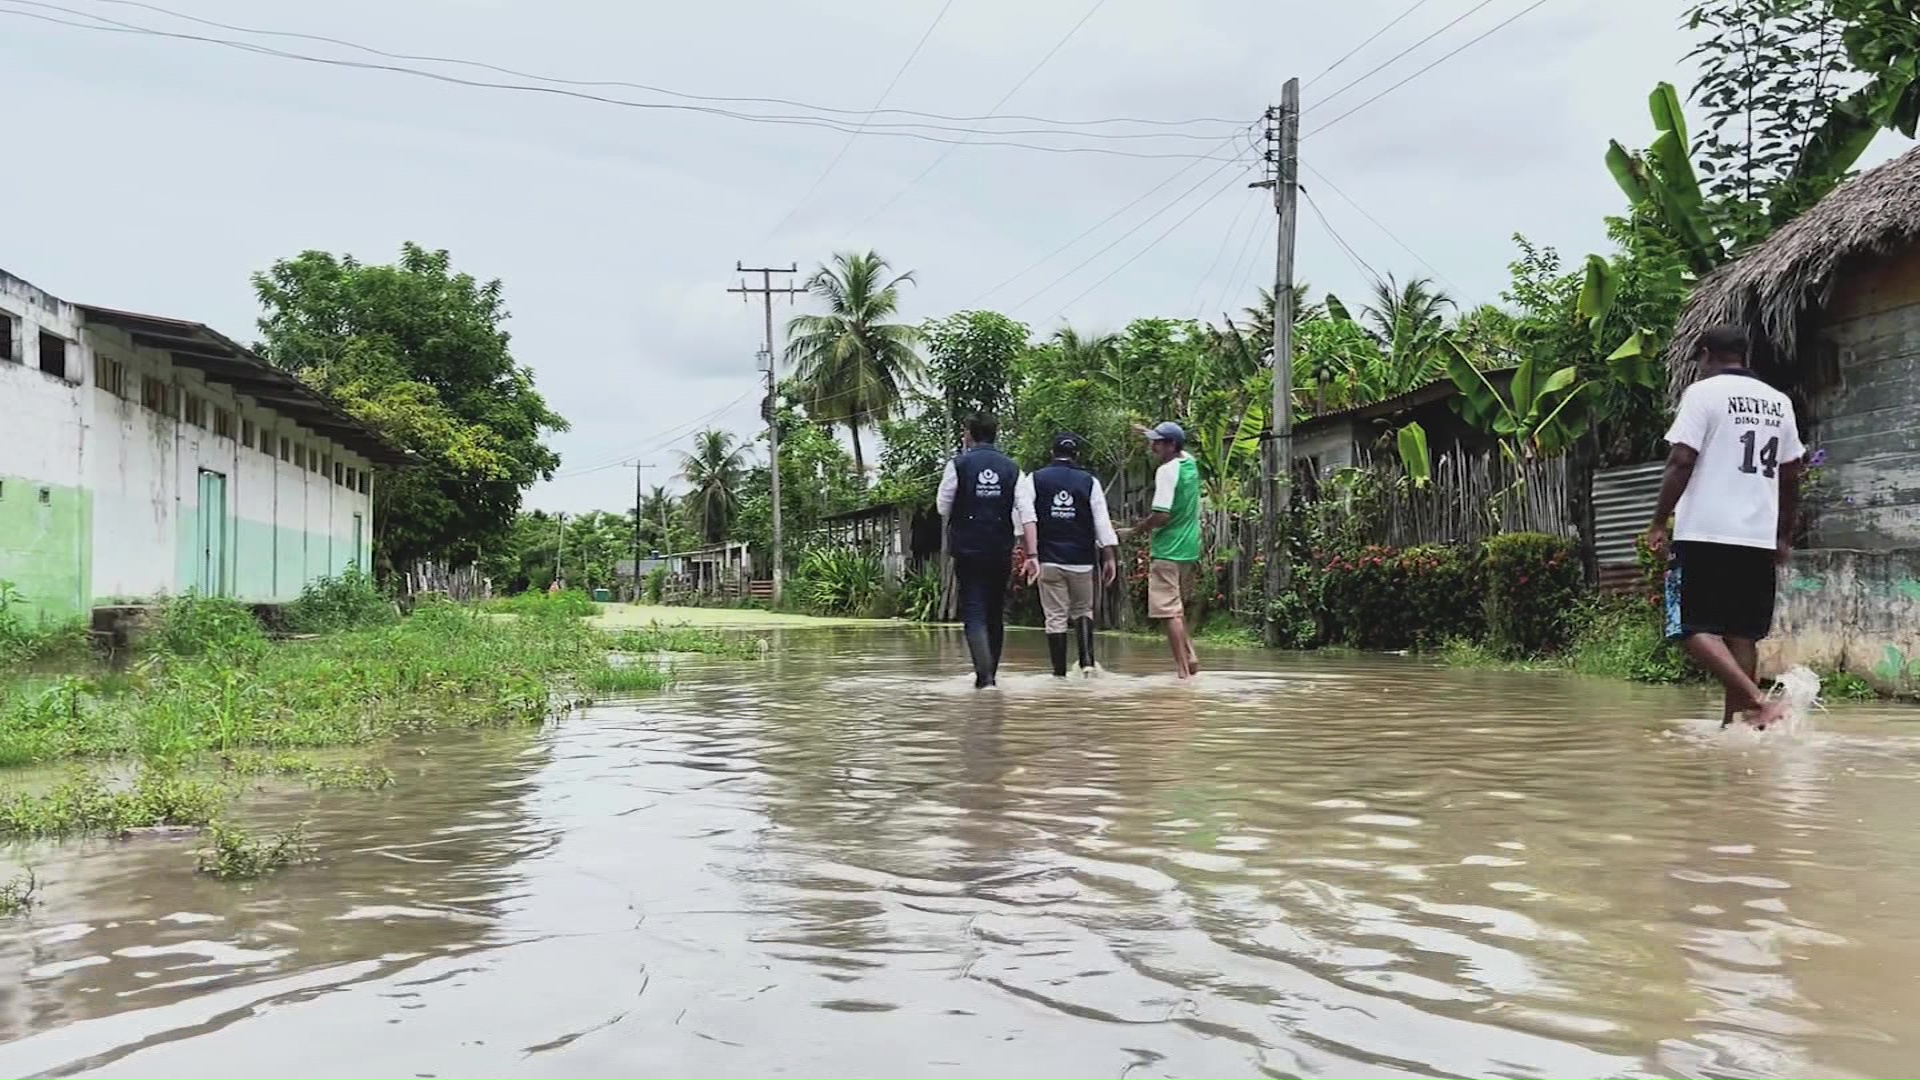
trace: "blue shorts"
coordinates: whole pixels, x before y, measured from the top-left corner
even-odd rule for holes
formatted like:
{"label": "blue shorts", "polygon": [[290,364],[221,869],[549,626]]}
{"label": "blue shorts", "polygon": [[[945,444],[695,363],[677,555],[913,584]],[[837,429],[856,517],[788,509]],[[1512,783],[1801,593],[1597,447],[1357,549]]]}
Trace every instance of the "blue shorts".
{"label": "blue shorts", "polygon": [[1665,636],[1676,642],[1702,633],[1754,642],[1768,637],[1773,619],[1776,593],[1775,551],[1771,549],[1689,541],[1675,542],[1665,578]]}

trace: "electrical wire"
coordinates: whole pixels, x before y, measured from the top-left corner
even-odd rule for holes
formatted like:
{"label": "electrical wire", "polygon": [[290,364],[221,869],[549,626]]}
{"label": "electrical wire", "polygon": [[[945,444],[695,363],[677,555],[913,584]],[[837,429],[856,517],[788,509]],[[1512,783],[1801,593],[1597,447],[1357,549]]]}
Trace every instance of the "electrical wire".
{"label": "electrical wire", "polygon": [[604,463],[555,474],[552,480],[568,479],[627,465],[636,457],[655,452],[702,425],[710,423],[736,407],[761,388],[755,386],[717,409],[669,430],[667,434]]}
{"label": "electrical wire", "polygon": [[1382,280],[1381,275],[1351,246],[1331,223],[1308,189],[1301,187],[1300,192],[1324,228],[1338,246],[1359,271],[1376,283]]}
{"label": "electrical wire", "polygon": [[1057,277],[1013,306],[1015,310],[1021,309],[1048,292],[1170,210],[1233,164],[1234,160],[1229,160],[1201,178],[1165,205],[1146,217],[1108,244]]}
{"label": "electrical wire", "polygon": [[[1154,195],[1197,166],[1197,160],[1180,168],[1140,195],[1118,207],[1077,235],[1019,271],[990,288],[968,303],[966,307],[975,307],[991,296],[1050,261],[1125,213]],[[1216,151],[1241,133],[1237,132],[1208,152]]]}
{"label": "electrical wire", "polygon": [[1303,84],[1303,89],[1310,87],[1328,75],[1425,5],[1430,0],[1416,0],[1413,4],[1345,54],[1331,64],[1324,70]]}
{"label": "electrical wire", "polygon": [[1264,232],[1255,230],[1248,235],[1250,240],[1256,237],[1260,237],[1260,243],[1254,246],[1254,258],[1246,264],[1244,271],[1240,272],[1236,282],[1230,285],[1229,291],[1223,293],[1217,306],[1221,308],[1223,316],[1231,320],[1231,314],[1225,310],[1230,295],[1243,294],[1250,283],[1256,269],[1264,260],[1260,257],[1267,253],[1270,247],[1269,240],[1277,243],[1277,234],[1273,232]]}
{"label": "electrical wire", "polygon": [[1535,0],[1535,2],[1398,82],[1311,132],[1305,138],[1323,132],[1388,95],[1429,71],[1516,21],[1520,18],[1545,5],[1550,0]]}
{"label": "electrical wire", "polygon": [[1065,303],[1053,318],[1058,320],[1074,304],[1097,289],[1157,246],[1199,212],[1237,184],[1254,167],[1250,165],[1229,178],[1228,182],[1176,221],[1139,251],[1124,261],[1103,277]]}
{"label": "electrical wire", "polygon": [[1390,66],[1491,4],[1495,0],[1481,0],[1477,4],[1362,75],[1324,97],[1302,112],[1302,117],[1309,114]]}
{"label": "electrical wire", "polygon": [[89,2],[139,8],[181,20],[239,33],[304,40],[334,45],[390,59],[464,66],[555,85],[634,89],[685,100],[732,104],[771,104],[846,116],[877,115],[901,115],[956,122],[1015,120],[1066,126],[1090,126],[1128,123],[1141,125],[1183,127],[1204,124],[1239,124],[1238,120],[1222,117],[1196,117],[1177,119],[1114,117],[1073,120],[1018,114],[963,116],[893,108],[856,109],[829,107],[786,98],[695,94],[624,80],[572,79],[527,72],[475,60],[434,55],[393,52],[336,37],[239,25],[199,17],[141,0],[91,0]]}
{"label": "electrical wire", "polygon": [[[1082,17],[1017,81],[986,111],[990,115],[999,110],[1059,52],[1108,0],[1095,0]],[[953,149],[949,148],[940,154],[893,195],[886,200],[854,226],[854,232],[863,229],[879,218],[936,169],[952,154]]]}
{"label": "electrical wire", "polygon": [[[717,108],[635,101],[545,86],[533,86],[470,79],[396,65],[359,62],[300,54],[248,43],[135,26],[33,0],[0,0],[3,4],[25,4],[67,12],[112,25],[93,25],[0,6],[0,15],[12,15],[87,30],[201,42],[258,54],[320,65],[403,74],[454,85],[558,96],[635,109],[700,113],[753,123],[819,128],[855,135],[861,131],[840,121],[793,115],[750,114]],[[912,131],[867,131],[868,135],[907,138],[949,145],[1000,146],[1063,154],[1085,153],[1143,159],[1206,160],[1206,154],[1126,151],[1094,146],[1049,146],[1012,140],[967,138],[950,139]],[[980,134],[1004,134],[984,130]],[[1047,133],[1076,135],[1080,133]]]}
{"label": "electrical wire", "polygon": [[1211,278],[1239,230],[1241,222],[1245,216],[1249,205],[1258,206],[1265,200],[1259,197],[1256,189],[1255,198],[1243,199],[1230,222],[1215,253],[1206,270],[1197,280],[1187,306],[1195,309],[1195,319],[1199,318],[1205,309],[1198,307],[1207,281]]}
{"label": "electrical wire", "polygon": [[1302,162],[1303,166],[1318,179],[1321,185],[1332,191],[1351,206],[1404,251],[1432,273],[1456,294],[1460,292],[1459,287],[1440,270],[1411,247],[1356,200],[1309,163]]}

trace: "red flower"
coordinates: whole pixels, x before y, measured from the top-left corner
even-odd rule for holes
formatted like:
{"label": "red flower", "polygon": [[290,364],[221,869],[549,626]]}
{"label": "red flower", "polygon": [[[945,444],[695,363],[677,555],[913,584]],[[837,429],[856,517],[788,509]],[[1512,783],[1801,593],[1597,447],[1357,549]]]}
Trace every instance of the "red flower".
{"label": "red flower", "polygon": [[1517,583],[1523,586],[1527,584],[1529,580],[1528,575],[1523,574],[1518,577]]}

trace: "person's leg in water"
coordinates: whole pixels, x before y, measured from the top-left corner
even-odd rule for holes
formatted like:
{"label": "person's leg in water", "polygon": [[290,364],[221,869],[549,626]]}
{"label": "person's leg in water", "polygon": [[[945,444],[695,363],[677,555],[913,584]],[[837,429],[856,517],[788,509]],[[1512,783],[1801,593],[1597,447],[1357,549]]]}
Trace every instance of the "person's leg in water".
{"label": "person's leg in water", "polygon": [[994,666],[990,640],[987,630],[986,575],[976,556],[953,556],[959,611],[975,677],[976,689],[994,685]]}
{"label": "person's leg in water", "polygon": [[1180,564],[1165,560],[1155,560],[1150,564],[1148,588],[1148,617],[1163,622],[1178,679],[1184,680],[1191,675],[1191,646],[1187,639],[1181,591]]}
{"label": "person's leg in water", "polygon": [[1078,646],[1079,666],[1083,675],[1089,675],[1095,672],[1097,668],[1094,651],[1094,639],[1095,631],[1093,618],[1089,616],[1074,620]]}
{"label": "person's leg in water", "polygon": [[1191,624],[1192,606],[1189,595],[1192,591],[1195,568],[1191,563],[1182,566],[1182,572],[1179,580],[1180,586],[1181,607],[1183,615],[1180,628],[1185,643],[1188,677],[1199,674],[1200,666],[1192,636],[1188,629]]}
{"label": "person's leg in water", "polygon": [[1769,702],[1728,646],[1728,642],[1718,635],[1697,633],[1685,638],[1683,645],[1685,652],[1725,686],[1727,706],[1732,713],[1746,713],[1747,722],[1756,728],[1763,730],[1783,718],[1788,704],[1784,701]]}
{"label": "person's leg in water", "polygon": [[1165,619],[1165,627],[1170,649],[1175,661],[1177,677],[1183,681],[1191,678],[1198,671],[1193,662],[1194,652],[1184,615]]}
{"label": "person's leg in water", "polygon": [[1063,679],[1067,672],[1067,633],[1069,622],[1068,574],[1058,566],[1049,564],[1039,567],[1038,586],[1050,659],[1054,676]]}
{"label": "person's leg in water", "polygon": [[[1757,642],[1729,635],[1721,639],[1749,681],[1758,686]],[[1724,696],[1723,728],[1730,726],[1742,708],[1736,704],[1736,694],[1729,689]]]}
{"label": "person's leg in water", "polygon": [[1064,573],[1066,592],[1065,616],[1069,624],[1073,627],[1078,647],[1079,666],[1083,675],[1091,674],[1094,667],[1092,655],[1092,611],[1097,569],[1084,572]]}
{"label": "person's leg in water", "polygon": [[991,661],[989,684],[995,684],[1003,650],[1005,632],[1004,613],[1011,574],[1012,558],[1010,552],[991,561],[986,572],[987,579],[983,584],[986,619],[986,629]]}

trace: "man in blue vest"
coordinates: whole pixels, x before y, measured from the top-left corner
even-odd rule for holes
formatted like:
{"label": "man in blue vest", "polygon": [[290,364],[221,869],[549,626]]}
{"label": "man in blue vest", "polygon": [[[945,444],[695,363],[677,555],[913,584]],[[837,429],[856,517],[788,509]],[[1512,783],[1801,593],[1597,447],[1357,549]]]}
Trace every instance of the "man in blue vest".
{"label": "man in blue vest", "polygon": [[946,466],[939,488],[936,505],[946,523],[947,549],[954,565],[960,612],[978,688],[995,687],[1004,638],[1004,610],[1015,540],[1014,493],[1021,474],[1016,464],[994,446],[998,430],[997,420],[988,414],[975,414],[967,420],[962,452]]}
{"label": "man in blue vest", "polygon": [[1023,531],[1028,584],[1038,584],[1054,676],[1066,677],[1068,626],[1077,635],[1079,663],[1083,676],[1094,672],[1093,637],[1094,567],[1099,562],[1102,584],[1110,585],[1116,577],[1115,551],[1118,541],[1108,515],[1103,487],[1095,476],[1077,464],[1084,441],[1070,432],[1055,434],[1050,464],[1019,480],[1015,496],[1016,514]]}

